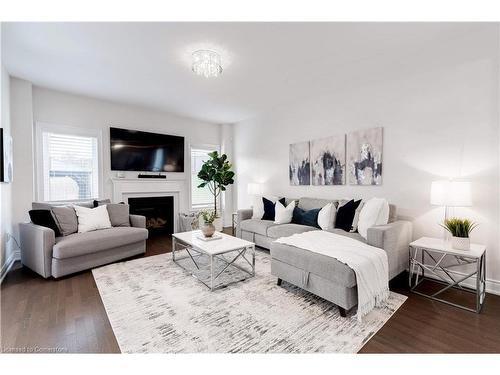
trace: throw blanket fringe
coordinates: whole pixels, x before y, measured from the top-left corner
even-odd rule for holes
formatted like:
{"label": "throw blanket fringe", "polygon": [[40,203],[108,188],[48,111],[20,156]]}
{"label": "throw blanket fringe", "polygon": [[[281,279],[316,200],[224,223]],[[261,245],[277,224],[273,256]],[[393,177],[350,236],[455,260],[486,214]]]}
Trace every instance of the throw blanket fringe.
{"label": "throw blanket fringe", "polygon": [[388,299],[390,294],[389,287],[385,288],[364,304],[360,306],[358,300],[357,317],[360,322],[361,318],[367,314],[376,307],[382,307]]}
{"label": "throw blanket fringe", "polygon": [[311,231],[277,239],[276,242],[301,248],[320,254],[334,258],[350,267],[355,272],[358,292],[358,301],[357,318],[361,321],[362,317],[369,313],[373,308],[381,306],[386,302],[389,297],[388,274],[388,261],[386,252],[382,249],[371,246],[357,240],[347,237],[324,231]]}

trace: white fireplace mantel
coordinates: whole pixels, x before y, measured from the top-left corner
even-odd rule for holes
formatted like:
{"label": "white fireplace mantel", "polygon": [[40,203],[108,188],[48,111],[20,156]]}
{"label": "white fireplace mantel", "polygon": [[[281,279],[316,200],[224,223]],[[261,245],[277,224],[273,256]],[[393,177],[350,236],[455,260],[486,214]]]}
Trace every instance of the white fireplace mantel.
{"label": "white fireplace mantel", "polygon": [[149,179],[139,179],[111,178],[113,188],[112,193],[112,202],[128,202],[128,199],[134,197],[170,196],[174,196],[174,230],[178,231],[178,221],[177,219],[180,211],[185,210],[185,194],[186,192],[185,181],[181,180]]}

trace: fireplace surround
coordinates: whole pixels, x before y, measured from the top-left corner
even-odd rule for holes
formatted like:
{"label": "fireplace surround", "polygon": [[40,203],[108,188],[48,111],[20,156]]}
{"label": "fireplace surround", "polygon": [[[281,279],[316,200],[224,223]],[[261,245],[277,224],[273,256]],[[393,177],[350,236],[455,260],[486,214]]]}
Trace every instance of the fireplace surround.
{"label": "fireplace surround", "polygon": [[149,197],[132,197],[128,199],[131,214],[141,215],[146,217],[146,227],[151,235],[160,234],[170,234],[174,233],[174,196],[151,196]]}
{"label": "fireplace surround", "polygon": [[174,233],[179,231],[178,217],[180,212],[185,212],[188,210],[187,197],[187,188],[184,180],[172,180],[125,178],[112,178],[112,202],[118,202],[122,201],[128,203],[130,198],[168,197],[173,197],[173,208],[174,226],[173,231]]}

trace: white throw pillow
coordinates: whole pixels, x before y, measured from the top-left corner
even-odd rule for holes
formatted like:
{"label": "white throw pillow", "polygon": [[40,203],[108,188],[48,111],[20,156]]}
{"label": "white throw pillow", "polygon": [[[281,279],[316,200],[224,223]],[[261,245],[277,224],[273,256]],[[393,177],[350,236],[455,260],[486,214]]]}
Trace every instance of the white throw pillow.
{"label": "white throw pillow", "polygon": [[380,198],[372,198],[366,201],[359,215],[358,227],[358,231],[361,236],[366,239],[367,237],[367,232],[368,228],[378,225],[383,225],[388,223],[389,211],[389,205],[386,199]]}
{"label": "white throw pillow", "polygon": [[286,224],[291,222],[293,216],[293,212],[295,207],[295,201],[290,202],[286,207],[280,202],[278,200],[275,204],[275,219],[274,223],[277,224]]}
{"label": "white throw pillow", "polygon": [[319,212],[318,214],[317,221],[318,224],[322,230],[327,230],[332,228],[333,226],[333,215],[337,212],[334,208],[333,203],[329,203],[323,207]]}
{"label": "white throw pillow", "polygon": [[106,205],[99,206],[95,208],[88,208],[74,205],[75,212],[78,218],[78,233],[82,233],[91,231],[101,229],[111,228],[111,224],[108,213]]}
{"label": "white throw pillow", "polygon": [[[253,199],[252,210],[253,208],[252,219],[262,219],[262,218],[264,214],[264,206],[262,196],[254,196]],[[279,198],[274,196],[263,196],[267,199],[273,202],[274,203],[279,200]]]}
{"label": "white throw pillow", "polygon": [[356,232],[358,231],[358,227],[359,217],[361,211],[365,203],[362,199],[355,211],[355,215],[353,219],[351,230],[350,232]]}
{"label": "white throw pillow", "polygon": [[389,220],[390,209],[388,201],[384,199],[384,202],[382,206],[382,209],[380,210],[376,225],[384,225],[388,224]]}

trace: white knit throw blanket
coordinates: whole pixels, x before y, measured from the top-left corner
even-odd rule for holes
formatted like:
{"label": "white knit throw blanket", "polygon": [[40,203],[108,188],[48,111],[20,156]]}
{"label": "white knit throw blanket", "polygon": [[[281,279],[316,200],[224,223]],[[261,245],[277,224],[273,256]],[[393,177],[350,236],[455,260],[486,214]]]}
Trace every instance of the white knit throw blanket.
{"label": "white knit throw blanket", "polygon": [[371,311],[374,307],[382,305],[389,297],[388,276],[388,261],[386,252],[382,249],[371,246],[354,239],[329,232],[317,230],[319,231],[311,231],[277,239],[276,242],[301,248],[320,254],[332,257],[345,264],[355,271],[358,291],[358,305],[357,316],[358,320]]}

